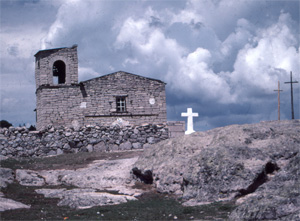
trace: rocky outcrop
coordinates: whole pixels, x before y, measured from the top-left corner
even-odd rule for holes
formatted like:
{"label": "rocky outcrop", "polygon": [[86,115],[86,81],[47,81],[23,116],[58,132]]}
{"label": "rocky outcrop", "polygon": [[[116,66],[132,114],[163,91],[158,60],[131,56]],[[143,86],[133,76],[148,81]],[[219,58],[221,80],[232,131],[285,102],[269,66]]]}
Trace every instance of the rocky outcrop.
{"label": "rocky outcrop", "polygon": [[300,174],[300,157],[299,153],[291,158],[288,162],[276,175],[263,185],[262,185],[253,193],[248,195],[246,200],[241,199],[236,202],[240,205],[230,214],[230,220],[274,220],[278,219],[291,220],[300,220],[300,180],[299,182]]}
{"label": "rocky outcrop", "polygon": [[86,126],[74,129],[65,127],[55,128],[51,126],[45,130],[39,131],[29,131],[26,127],[21,127],[0,128],[0,156],[17,157],[35,157],[59,155],[65,153],[88,152],[99,152],[110,151],[142,149],[158,142],[169,138],[169,132],[167,124],[155,125],[149,124],[145,124],[141,126],[121,126],[117,125],[111,126]]}
{"label": "rocky outcrop", "polygon": [[[137,199],[136,197],[142,194],[144,190],[132,188],[135,183],[131,181],[130,171],[133,165],[136,161],[137,157],[113,160],[97,160],[90,164],[86,167],[75,170],[67,170],[63,169],[57,170],[43,170],[39,171],[20,169],[16,169],[16,181],[25,186],[35,186],[39,187],[52,186],[57,186],[58,188],[47,189],[43,188],[35,190],[37,193],[42,194],[46,197],[51,198],[59,198],[60,200],[57,206],[68,206],[72,208],[81,209],[89,208],[94,206],[113,205],[118,204]],[[72,187],[71,189],[60,188],[61,185]]]}
{"label": "rocky outcrop", "polygon": [[238,200],[239,205],[230,218],[235,219],[245,218],[250,219],[289,217],[298,216],[300,208],[299,204],[300,200],[299,185],[299,172],[300,120],[292,121],[283,121],[263,122],[251,125],[233,125],[204,132],[198,132],[158,143],[152,149],[147,149],[134,166],[143,173],[148,170],[153,173],[153,182],[159,192],[175,194],[182,198],[184,204],[188,206],[205,204],[217,201]]}
{"label": "rocky outcrop", "polygon": [[128,195],[114,194],[102,192],[98,192],[94,189],[74,189],[70,190],[62,189],[37,189],[36,192],[43,195],[48,198],[59,198],[58,206],[68,206],[75,209],[85,209],[97,206],[114,205],[129,202],[127,201],[138,200],[134,197]]}
{"label": "rocky outcrop", "polygon": [[30,207],[29,205],[25,205],[25,204],[15,201],[11,199],[3,198],[1,193],[0,198],[0,212],[8,210],[20,209],[22,208],[29,209]]}
{"label": "rocky outcrop", "polygon": [[16,179],[21,185],[30,186],[40,186],[49,185],[56,186],[61,185],[74,186],[82,188],[94,188],[100,190],[113,190],[117,191],[119,187],[122,189],[126,186],[130,186],[130,171],[133,165],[136,161],[137,157],[132,158],[113,160],[97,160],[90,164],[86,167],[75,170],[67,170],[63,169],[59,170],[45,170],[37,171],[21,169],[16,169]]}

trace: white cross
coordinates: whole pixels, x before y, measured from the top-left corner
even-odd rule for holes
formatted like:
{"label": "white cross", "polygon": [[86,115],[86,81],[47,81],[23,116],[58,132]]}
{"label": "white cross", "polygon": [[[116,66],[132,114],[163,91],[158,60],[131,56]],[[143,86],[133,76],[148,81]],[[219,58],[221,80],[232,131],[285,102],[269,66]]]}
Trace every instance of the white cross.
{"label": "white cross", "polygon": [[188,117],[187,122],[187,131],[185,131],[185,134],[190,134],[194,132],[195,132],[193,128],[193,117],[198,117],[198,113],[194,113],[192,112],[192,108],[188,108],[187,111],[187,113],[181,113],[181,116],[184,117]]}

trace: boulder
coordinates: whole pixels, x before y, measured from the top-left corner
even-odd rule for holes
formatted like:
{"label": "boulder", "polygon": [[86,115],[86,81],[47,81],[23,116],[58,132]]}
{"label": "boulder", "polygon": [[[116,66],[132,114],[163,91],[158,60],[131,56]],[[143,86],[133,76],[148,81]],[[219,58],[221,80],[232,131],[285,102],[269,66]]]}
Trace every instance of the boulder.
{"label": "boulder", "polygon": [[94,147],[93,147],[95,152],[103,152],[107,150],[107,147],[105,142],[104,141],[100,141],[100,142],[94,145]]}
{"label": "boulder", "polygon": [[56,155],[60,155],[64,153],[63,150],[62,151],[59,147],[56,151]]}
{"label": "boulder", "polygon": [[120,144],[120,150],[131,150],[132,149],[132,145],[131,142],[127,141],[124,143]]}
{"label": "boulder", "polygon": [[[300,155],[299,151],[300,141],[300,119],[292,121],[281,121],[265,122],[249,125],[233,125],[204,132],[199,132],[167,140],[154,145],[152,149],[146,149],[134,166],[143,173],[148,170],[153,173],[153,182],[159,192],[175,194],[183,199],[184,205],[191,206],[211,203],[216,201],[239,200],[244,200],[232,214],[233,220],[242,217],[246,219],[267,218],[275,219],[280,216],[287,217],[297,217],[299,212],[299,192],[295,188],[300,185],[296,170],[300,166],[295,163],[296,157]],[[272,211],[270,215],[259,215],[251,218],[250,206],[260,205],[258,201],[263,197],[281,199],[276,203],[261,202],[261,211]],[[271,185],[276,191],[271,192]],[[281,210],[285,204],[286,209]],[[288,178],[283,178],[285,174]]]}
{"label": "boulder", "polygon": [[132,144],[133,149],[142,149],[142,144],[138,142]]}

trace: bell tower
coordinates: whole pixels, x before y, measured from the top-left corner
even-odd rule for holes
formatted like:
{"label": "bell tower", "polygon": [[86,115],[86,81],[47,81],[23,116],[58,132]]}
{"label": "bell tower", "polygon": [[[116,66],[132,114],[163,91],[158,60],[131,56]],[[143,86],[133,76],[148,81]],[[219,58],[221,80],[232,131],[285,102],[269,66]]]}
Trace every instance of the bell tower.
{"label": "bell tower", "polygon": [[78,118],[78,114],[82,113],[77,110],[80,104],[80,86],[78,83],[78,66],[77,45],[74,46],[70,47],[42,50],[35,54],[35,69],[36,91],[36,128],[39,130],[50,125],[58,126],[59,125],[66,125],[74,119]]}
{"label": "bell tower", "polygon": [[72,47],[68,48],[60,48],[44,50],[39,51],[35,55],[35,69],[36,89],[42,86],[62,86],[67,85],[78,84],[78,62],[77,49],[77,45],[73,45]]}

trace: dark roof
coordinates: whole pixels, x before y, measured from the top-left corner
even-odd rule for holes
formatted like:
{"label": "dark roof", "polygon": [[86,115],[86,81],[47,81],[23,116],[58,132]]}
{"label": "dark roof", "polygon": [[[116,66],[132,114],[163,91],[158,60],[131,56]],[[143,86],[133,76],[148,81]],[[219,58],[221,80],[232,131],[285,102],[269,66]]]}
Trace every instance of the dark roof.
{"label": "dark roof", "polygon": [[166,84],[166,83],[160,80],[146,77],[139,75],[126,72],[122,71],[118,71],[113,73],[108,74],[98,77],[94,78],[84,81],[80,82],[83,83],[91,81],[98,79],[100,79],[106,77],[110,75],[113,75],[119,73],[123,73],[129,75],[138,76],[138,77],[150,80],[159,82],[160,83]]}
{"label": "dark roof", "polygon": [[[36,56],[41,53],[48,52],[52,52],[50,51],[54,52],[58,51],[62,49],[69,48],[67,47],[63,47],[59,48],[47,49],[38,51],[34,56]],[[72,47],[68,47],[70,48],[74,48],[78,46],[79,45],[74,44]]]}
{"label": "dark roof", "polygon": [[46,52],[50,52],[51,51],[55,52],[65,48],[68,48],[66,47],[61,47],[61,48],[47,49],[38,51],[34,56],[36,56],[41,53]]}

